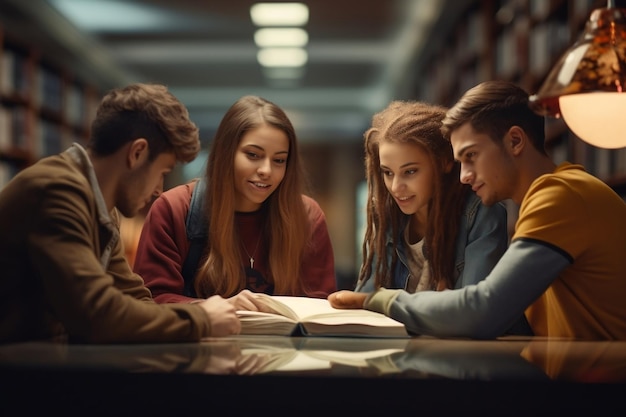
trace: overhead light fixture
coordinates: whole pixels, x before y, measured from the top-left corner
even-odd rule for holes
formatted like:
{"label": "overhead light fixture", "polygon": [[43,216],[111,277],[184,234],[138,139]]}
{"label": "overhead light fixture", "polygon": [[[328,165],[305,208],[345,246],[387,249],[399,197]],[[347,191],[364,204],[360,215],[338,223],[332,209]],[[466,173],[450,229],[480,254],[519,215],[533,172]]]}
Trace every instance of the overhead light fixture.
{"label": "overhead light fixture", "polygon": [[303,26],[307,24],[309,16],[309,10],[307,5],[302,3],[257,3],[251,6],[250,12],[251,18],[254,24],[258,26]]}
{"label": "overhead light fixture", "polygon": [[304,67],[263,67],[263,74],[269,79],[292,80],[299,80],[303,77],[304,71]]}
{"label": "overhead light fixture", "polygon": [[626,115],[626,10],[615,8],[614,1],[609,0],[607,7],[593,10],[581,36],[563,55],[548,75],[545,81],[536,94],[530,97],[530,104],[534,111],[545,116],[562,117],[569,129],[581,139],[597,147],[611,149],[626,147],[626,130],[623,125]]}
{"label": "overhead light fixture", "polygon": [[299,86],[304,75],[305,67],[263,67],[262,71],[267,83],[269,87],[282,89],[289,88],[293,88]]}
{"label": "overhead light fixture", "polygon": [[303,47],[307,45],[308,41],[308,33],[304,30],[300,28],[264,28],[256,30],[254,37],[255,42],[258,47]]}
{"label": "overhead light fixture", "polygon": [[308,59],[308,54],[304,49],[298,48],[263,48],[257,52],[257,61],[264,67],[300,67],[305,65]]}

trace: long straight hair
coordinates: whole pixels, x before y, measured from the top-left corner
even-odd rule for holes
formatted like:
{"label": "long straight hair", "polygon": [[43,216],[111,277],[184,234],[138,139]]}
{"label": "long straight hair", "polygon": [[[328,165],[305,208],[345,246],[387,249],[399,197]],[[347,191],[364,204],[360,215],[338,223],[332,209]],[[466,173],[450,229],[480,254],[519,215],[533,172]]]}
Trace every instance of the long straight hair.
{"label": "long straight hair", "polygon": [[[376,287],[390,286],[392,273],[398,261],[397,253],[398,239],[402,238],[402,228],[407,224],[410,216],[403,213],[399,208],[385,185],[380,166],[379,147],[382,142],[405,144],[412,144],[421,148],[428,153],[435,174],[432,197],[429,203],[429,212],[424,239],[424,253],[429,262],[431,273],[431,288],[454,288],[454,261],[455,246],[462,210],[469,187],[459,181],[460,166],[454,160],[450,142],[445,139],[440,131],[446,108],[414,101],[392,101],[387,108],[373,116],[371,127],[364,133],[365,167],[368,190],[367,209],[367,225],[362,247],[363,259],[359,279],[367,279],[374,273]],[[393,250],[389,261],[386,251],[386,241],[391,235]]]}
{"label": "long straight hair", "polygon": [[217,294],[227,297],[234,295],[246,287],[245,270],[242,265],[239,246],[240,242],[235,223],[235,197],[234,160],[241,139],[247,132],[263,125],[269,125],[285,132],[289,142],[289,151],[284,178],[278,187],[263,203],[264,223],[262,232],[264,241],[269,243],[269,280],[273,281],[275,294],[294,295],[303,293],[299,279],[301,260],[311,232],[302,196],[306,190],[305,177],[299,154],[295,131],[289,119],[282,109],[273,103],[256,96],[244,96],[234,103],[226,113],[219,125],[211,145],[206,171],[205,207],[209,226],[207,249],[195,278],[196,293],[203,298]]}

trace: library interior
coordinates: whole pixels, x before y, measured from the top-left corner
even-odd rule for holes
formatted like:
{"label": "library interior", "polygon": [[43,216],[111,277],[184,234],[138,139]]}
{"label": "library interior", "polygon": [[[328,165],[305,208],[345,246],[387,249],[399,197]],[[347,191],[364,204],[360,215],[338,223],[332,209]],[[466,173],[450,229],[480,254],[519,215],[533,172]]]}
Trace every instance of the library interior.
{"label": "library interior", "polygon": [[[136,0],[0,0],[0,189],[20,171],[43,157],[61,152],[74,142],[86,143],[97,104],[109,89],[133,82],[163,82],[188,107],[191,119],[199,126],[203,149],[195,162],[179,166],[166,178],[166,189],[202,175],[209,143],[225,110],[242,95],[257,94],[283,107],[294,123],[314,197],[325,212],[334,251],[338,287],[352,289],[359,271],[364,222],[365,186],[363,138],[373,115],[393,100],[419,100],[449,107],[466,91],[484,80],[511,80],[533,95],[536,110],[546,115],[546,149],[556,164],[565,161],[581,164],[626,199],[626,144],[622,120],[626,107],[622,98],[612,103],[612,119],[601,123],[617,134],[616,143],[599,143],[573,126],[575,120],[599,124],[595,104],[568,123],[558,100],[546,86],[553,71],[570,47],[581,40],[594,10],[608,7],[605,0],[308,0],[305,20],[291,26],[280,25],[279,50],[295,52],[296,62],[271,63],[272,26],[252,21],[254,1]],[[238,341],[231,345],[177,346],[170,351],[117,348],[65,347],[63,352],[18,351],[5,353],[23,368],[3,367],[3,379],[18,381],[15,388],[58,383],[51,373],[36,372],[42,364],[55,371],[64,366],[77,373],[86,368],[103,379],[91,382],[101,390],[108,381],[130,391],[140,385],[139,393],[160,392],[158,374],[173,373],[167,387],[182,384],[168,394],[186,402],[209,387],[232,402],[239,383],[248,391],[249,401],[262,403],[261,394],[278,388],[296,397],[290,385],[295,374],[317,393],[321,376],[329,388],[345,392],[344,383],[364,392],[398,392],[405,397],[392,408],[374,405],[368,410],[342,395],[332,406],[349,405],[364,415],[409,407],[413,389],[422,390],[429,411],[435,402],[451,413],[466,410],[474,399],[495,404],[493,408],[473,406],[484,414],[532,415],[550,397],[548,410],[611,411],[625,407],[610,396],[621,397],[626,383],[624,344],[584,345],[553,341],[511,341],[504,349],[485,344],[482,349],[463,341],[444,341],[439,350],[430,339],[387,343],[373,340],[333,341],[332,350],[377,351],[381,358],[365,358],[358,364],[326,361],[323,368],[273,368],[259,373],[281,376],[251,380],[213,379],[200,383],[194,376],[211,367],[209,357],[233,355],[231,346],[236,346],[238,361],[264,344],[273,350],[306,352],[306,347],[277,346],[275,341]],[[603,92],[619,93],[626,79],[626,1],[608,1],[610,7],[622,10],[618,79]],[[121,228],[130,264],[148,206],[137,218],[123,220]],[[555,351],[562,360],[562,385],[549,384],[529,362],[549,370]],[[84,396],[69,411],[82,411],[100,399],[86,387],[63,381]],[[379,359],[395,353],[407,354],[406,368],[390,370]],[[450,374],[416,365],[419,361],[447,363]],[[443,391],[469,388],[458,403],[445,398]],[[461,380],[496,380],[496,385],[456,385]],[[174,410],[158,398],[151,408],[155,413]],[[285,400],[285,407],[308,407],[294,397]],[[593,92],[601,84],[591,81],[577,92]],[[507,206],[511,227],[518,208],[511,202]],[[113,402],[90,414],[115,412]],[[515,390],[532,398],[527,403],[509,393]],[[401,385],[408,381],[429,381],[431,385]],[[594,395],[606,402],[601,406],[590,400]],[[100,353],[105,361],[96,364],[92,358]],[[197,411],[197,407],[184,406],[180,409]],[[324,412],[313,404],[311,411]],[[465,355],[462,366],[455,362]]]}
{"label": "library interior", "polygon": [[[303,151],[313,194],[326,213],[335,252],[337,273],[346,288],[353,284],[360,262],[360,240],[362,235],[364,179],[362,139],[373,114],[383,109],[392,99],[415,99],[450,106],[465,90],[487,79],[512,80],[534,95],[558,59],[581,35],[593,9],[606,7],[606,2],[595,0],[557,1],[494,0],[362,2],[358,0],[318,1],[310,9],[303,36],[308,56],[300,67],[263,67],[258,59],[264,47],[255,44],[255,33],[260,31],[249,15],[253,1],[241,0],[220,3],[216,8],[193,1],[167,2],[160,0],[124,2],[53,0],[1,0],[0,5],[0,188],[18,171],[43,156],[56,153],[75,141],[85,143],[95,107],[104,91],[134,81],[164,83],[189,109],[191,117],[198,125],[206,148],[224,111],[239,97],[252,92],[282,105],[292,119]],[[621,194],[626,195],[626,147],[607,149],[581,140],[561,118],[547,116],[547,147],[555,161],[579,162]],[[182,166],[166,179],[166,188],[201,175],[206,155],[202,154],[192,163]],[[142,217],[123,222],[130,261]],[[509,206],[511,220],[515,218],[515,207]]]}

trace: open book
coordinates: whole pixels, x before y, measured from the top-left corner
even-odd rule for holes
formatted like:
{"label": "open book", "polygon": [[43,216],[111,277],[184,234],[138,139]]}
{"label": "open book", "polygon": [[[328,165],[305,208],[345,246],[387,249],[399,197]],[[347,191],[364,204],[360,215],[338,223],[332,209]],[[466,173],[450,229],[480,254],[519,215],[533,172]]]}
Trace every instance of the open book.
{"label": "open book", "polygon": [[294,335],[311,336],[342,336],[365,337],[405,337],[409,336],[403,324],[379,313],[363,309],[336,309],[332,307],[327,299],[290,296],[271,296],[261,293],[254,294],[267,305],[276,314],[270,313],[241,310],[237,312],[242,324],[241,335],[277,335],[290,336]]}

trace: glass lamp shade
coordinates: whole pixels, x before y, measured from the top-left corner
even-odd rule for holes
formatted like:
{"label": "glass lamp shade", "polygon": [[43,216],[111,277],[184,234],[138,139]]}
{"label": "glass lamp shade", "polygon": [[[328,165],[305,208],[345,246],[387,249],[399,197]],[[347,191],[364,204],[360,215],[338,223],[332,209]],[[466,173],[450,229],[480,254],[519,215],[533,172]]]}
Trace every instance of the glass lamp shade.
{"label": "glass lamp shade", "polygon": [[626,130],[622,124],[626,117],[626,44],[626,15],[624,9],[612,8],[595,9],[591,15],[584,32],[574,45],[569,48],[551,71],[536,95],[530,96],[530,106],[536,112],[544,116],[561,117],[572,131],[582,139],[596,146],[606,148],[616,148],[626,146]]}
{"label": "glass lamp shade", "polygon": [[597,92],[595,93],[571,94],[560,97],[559,103],[563,119],[573,133],[590,144],[602,148],[614,149],[626,147],[626,93]]}

